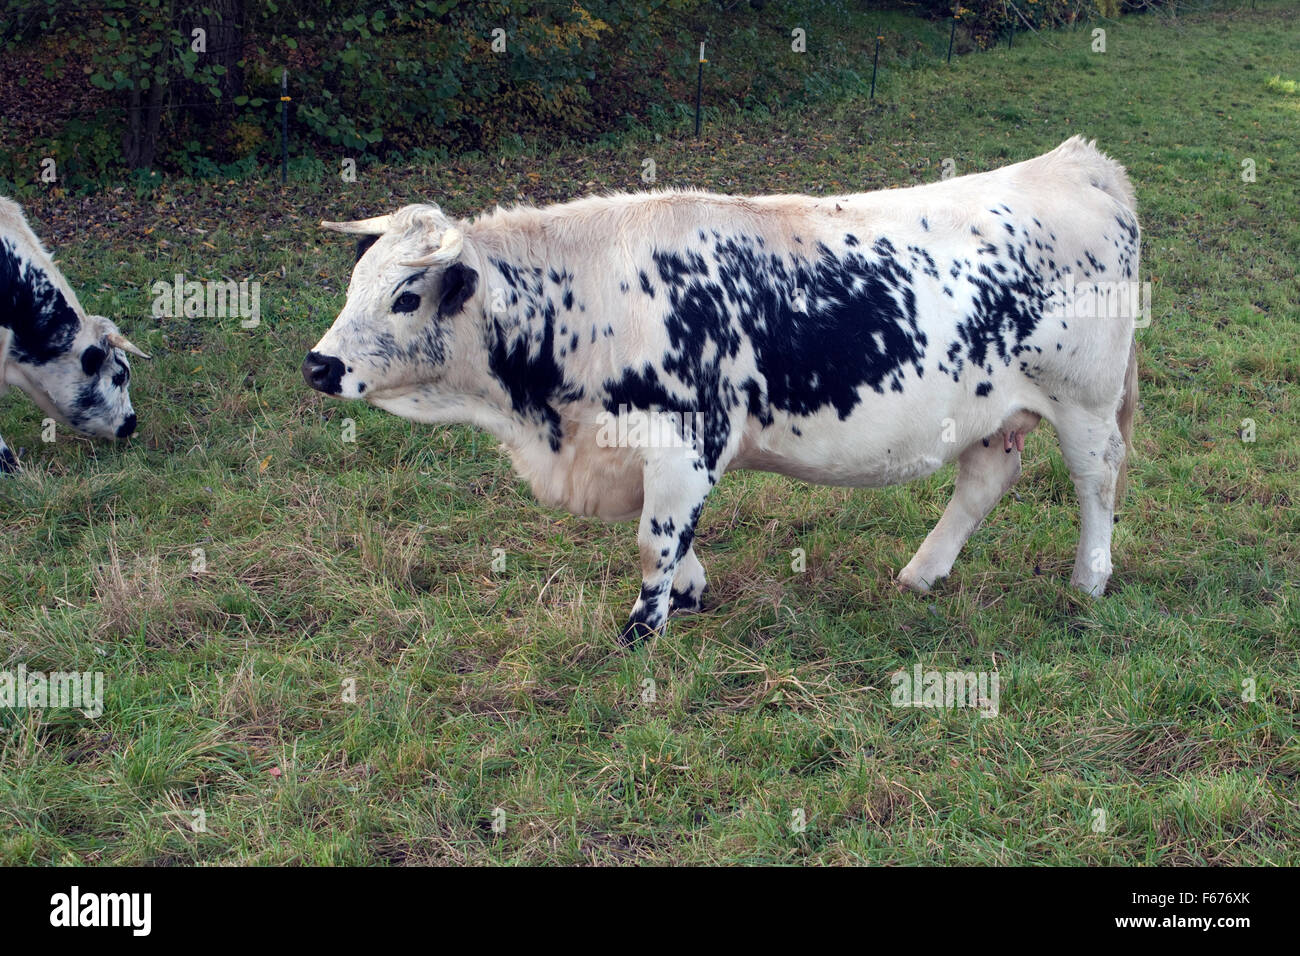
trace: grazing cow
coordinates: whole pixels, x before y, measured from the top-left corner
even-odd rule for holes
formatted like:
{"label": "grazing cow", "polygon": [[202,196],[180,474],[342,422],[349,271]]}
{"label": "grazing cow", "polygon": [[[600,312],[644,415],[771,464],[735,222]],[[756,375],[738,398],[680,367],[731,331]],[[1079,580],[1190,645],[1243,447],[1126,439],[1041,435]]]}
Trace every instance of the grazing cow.
{"label": "grazing cow", "polygon": [[[546,208],[499,209],[470,221],[452,221],[432,205],[413,205],[374,219],[322,226],[361,237],[344,309],[302,365],[306,381],[324,394],[362,400],[418,422],[470,422],[495,434],[543,504],[615,520],[638,516],[642,590],[620,639],[629,644],[660,628],[671,611],[698,610],[706,582],[692,540],[706,495],[729,468],[763,469],[822,484],[880,487],[919,478],[956,459],[956,490],[939,522],[898,577],[900,584],[922,592],[948,573],[963,543],[1019,475],[1025,435],[1044,417],[1056,430],[1080,500],[1082,525],[1072,582],[1090,595],[1102,595],[1110,572],[1111,531],[1136,401],[1135,305],[1127,295],[1101,315],[1091,283],[1136,284],[1140,245],[1134,193],[1121,166],[1077,136],[1043,156],[997,170],[912,188],[830,197],[738,197],[686,191],[595,197]],[[651,430],[621,424],[637,416],[667,418],[669,440],[644,440]]]}
{"label": "grazing cow", "polygon": [[[43,411],[80,432],[97,437],[124,438],[132,433],[137,423],[128,391],[130,371],[126,353],[149,357],[127,340],[107,317],[87,315],[72,290],[26,222],[19,205],[0,196],[0,393],[15,385],[30,396]],[[0,437],[0,473],[14,470],[16,457]]]}

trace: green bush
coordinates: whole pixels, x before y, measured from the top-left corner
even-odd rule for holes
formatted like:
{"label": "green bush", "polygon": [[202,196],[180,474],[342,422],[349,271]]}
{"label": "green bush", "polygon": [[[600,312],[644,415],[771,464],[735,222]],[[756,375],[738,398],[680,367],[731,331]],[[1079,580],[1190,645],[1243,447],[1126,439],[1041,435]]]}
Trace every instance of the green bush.
{"label": "green bush", "polygon": [[[0,0],[0,45],[8,54],[32,56],[81,109],[0,139],[0,174],[17,183],[30,178],[30,153],[37,146],[60,158],[61,181],[76,187],[127,168],[175,171],[202,177],[280,158],[281,74],[288,70],[291,152],[368,159],[433,150],[444,155],[526,141],[592,138],[639,121],[690,127],[697,43],[708,42],[707,112],[728,104],[775,113],[799,102],[869,87],[873,38],[890,16],[872,0],[558,0],[527,3],[508,0],[245,0]],[[1101,0],[962,0],[916,0],[914,6],[937,21],[955,14],[976,46],[992,46],[1011,29],[1059,27],[1093,14]],[[888,55],[904,67],[944,53],[936,24],[928,38],[893,34]],[[816,54],[793,58],[788,48],[791,26],[808,25]],[[1125,0],[1130,7],[1160,0]]]}
{"label": "green bush", "polygon": [[[1121,0],[956,0],[919,0],[918,6],[932,17],[946,19],[954,15],[979,46],[988,47],[994,44],[1009,31],[1056,28],[1084,21],[1095,15],[1115,17],[1119,15]],[[1124,7],[1131,8],[1163,5],[1164,0],[1127,0]]]}
{"label": "green bush", "polygon": [[580,135],[590,133],[620,98],[614,94],[594,102],[590,91],[620,79],[627,61],[657,50],[664,35],[680,29],[680,16],[709,5],[709,0],[581,0],[523,5],[496,0],[311,0],[291,6],[272,0],[198,0],[4,0],[0,10],[0,37],[8,51],[40,39],[51,51],[46,72],[65,73],[76,59],[87,63],[88,82],[103,94],[102,123],[115,123],[124,145],[119,159],[135,169],[161,165],[197,172],[259,152],[270,159],[279,143],[280,77],[288,69],[292,140],[364,156],[440,146],[477,147],[515,134]]}

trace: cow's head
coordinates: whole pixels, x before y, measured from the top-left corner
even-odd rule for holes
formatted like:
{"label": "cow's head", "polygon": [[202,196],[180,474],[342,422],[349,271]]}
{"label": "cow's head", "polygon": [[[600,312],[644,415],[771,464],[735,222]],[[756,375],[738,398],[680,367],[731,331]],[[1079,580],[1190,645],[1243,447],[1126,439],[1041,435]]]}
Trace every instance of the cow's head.
{"label": "cow's head", "polygon": [[420,418],[417,395],[434,402],[460,344],[482,339],[467,305],[478,288],[478,271],[468,262],[462,234],[435,205],[410,205],[389,216],[347,223],[322,222],[325,228],[358,235],[357,257],[343,310],[320,342],[308,354],[301,370],[308,384],[324,393],[345,398],[361,398],[398,413]]}
{"label": "cow's head", "polygon": [[0,385],[17,387],[28,395],[44,412],[82,433],[101,438],[126,438],[136,429],[136,417],[129,394],[130,369],[127,354],[149,357],[124,337],[112,321],[101,315],[78,316],[79,309],[71,310],[59,320],[48,320],[10,330],[0,329],[0,354]]}

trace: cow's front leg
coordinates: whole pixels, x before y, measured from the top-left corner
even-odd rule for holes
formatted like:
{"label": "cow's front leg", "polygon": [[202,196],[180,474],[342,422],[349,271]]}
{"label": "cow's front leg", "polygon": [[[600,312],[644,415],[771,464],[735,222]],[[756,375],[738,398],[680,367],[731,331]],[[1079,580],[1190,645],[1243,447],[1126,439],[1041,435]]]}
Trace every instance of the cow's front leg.
{"label": "cow's front leg", "polygon": [[623,646],[634,646],[646,637],[660,630],[666,621],[672,601],[673,585],[680,569],[686,570],[690,579],[697,569],[701,592],[703,585],[703,570],[692,556],[694,567],[683,567],[691,550],[696,525],[705,500],[713,483],[702,462],[678,456],[653,459],[646,464],[644,486],[644,503],[638,531],[638,543],[641,560],[642,580],[640,595],[619,638]]}
{"label": "cow's front leg", "polygon": [[16,471],[18,467],[18,459],[0,435],[0,473],[8,473]]}

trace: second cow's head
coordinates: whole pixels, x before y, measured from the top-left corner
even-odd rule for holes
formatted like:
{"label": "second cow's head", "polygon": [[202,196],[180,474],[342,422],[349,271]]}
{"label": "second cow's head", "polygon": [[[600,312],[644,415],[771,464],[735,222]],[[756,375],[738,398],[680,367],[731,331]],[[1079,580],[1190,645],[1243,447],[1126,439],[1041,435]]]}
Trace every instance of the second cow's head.
{"label": "second cow's head", "polygon": [[[137,426],[129,392],[130,367],[127,354],[149,357],[124,337],[112,320],[85,312],[72,289],[54,267],[43,250],[9,236],[0,244],[0,318],[5,320],[0,326],[0,393],[11,385],[28,394],[45,413],[89,436],[108,438],[129,436]],[[16,206],[0,207],[0,213],[18,217],[22,233],[28,231]]]}
{"label": "second cow's head", "polygon": [[453,356],[482,341],[481,310],[468,306],[479,287],[479,276],[460,231],[433,205],[410,205],[389,216],[345,223],[323,222],[325,228],[361,236],[344,309],[318,344],[310,351],[301,368],[305,379],[314,389],[343,398],[362,398],[389,410],[417,418],[438,418],[437,397],[447,391],[437,387],[447,380]]}

